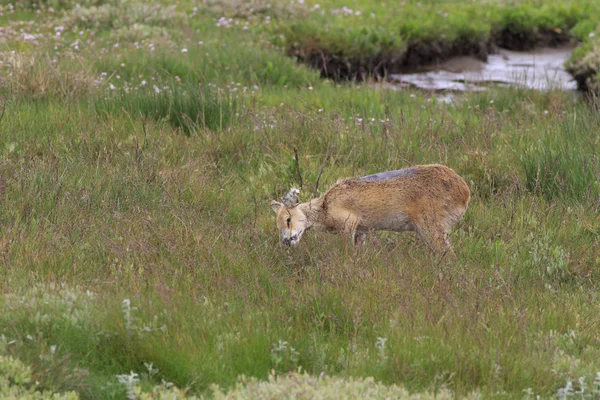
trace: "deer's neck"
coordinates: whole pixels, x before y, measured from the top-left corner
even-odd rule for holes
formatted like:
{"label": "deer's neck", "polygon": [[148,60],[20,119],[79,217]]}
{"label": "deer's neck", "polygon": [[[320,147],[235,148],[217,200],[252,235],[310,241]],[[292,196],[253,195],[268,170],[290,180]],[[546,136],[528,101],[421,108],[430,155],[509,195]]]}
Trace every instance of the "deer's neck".
{"label": "deer's neck", "polygon": [[306,224],[307,228],[314,227],[318,229],[320,225],[322,225],[324,219],[323,216],[323,207],[322,209],[323,201],[321,198],[316,198],[307,202],[299,204],[298,208],[302,211],[306,218]]}

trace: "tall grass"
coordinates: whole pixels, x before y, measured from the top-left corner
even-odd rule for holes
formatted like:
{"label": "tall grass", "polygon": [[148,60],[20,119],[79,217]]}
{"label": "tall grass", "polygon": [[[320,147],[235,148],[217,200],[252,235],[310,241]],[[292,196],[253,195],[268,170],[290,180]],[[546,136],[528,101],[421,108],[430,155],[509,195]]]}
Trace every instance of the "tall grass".
{"label": "tall grass", "polygon": [[104,115],[125,112],[134,117],[152,118],[158,121],[164,120],[169,122],[173,127],[182,129],[186,134],[199,129],[223,129],[231,124],[238,109],[237,102],[231,93],[207,86],[203,87],[191,84],[180,86],[173,81],[164,86],[138,90],[131,93],[124,93],[108,96],[95,102],[97,112]]}
{"label": "tall grass", "polygon": [[[430,104],[407,94],[373,93],[367,88],[324,88],[303,93],[304,108],[250,109],[225,131],[216,127],[191,136],[173,135],[168,112],[161,121],[145,120],[138,112],[155,113],[155,102],[149,109],[114,101],[129,114],[105,107],[99,117],[97,108],[69,104],[9,103],[1,128],[3,200],[0,256],[6,265],[0,288],[13,296],[4,300],[0,331],[13,344],[9,353],[29,364],[44,388],[61,391],[76,390],[85,398],[119,398],[125,390],[114,376],[135,371],[148,388],[164,379],[201,394],[214,383],[230,388],[240,374],[265,379],[272,369],[281,374],[301,367],[312,374],[369,376],[386,383],[398,383],[415,392],[448,389],[459,395],[481,390],[487,395],[502,391],[519,394],[526,388],[548,396],[567,380],[594,373],[599,350],[593,343],[595,319],[587,304],[595,304],[597,273],[594,239],[600,227],[588,208],[596,206],[593,197],[557,197],[552,203],[527,188],[527,176],[514,152],[530,145],[522,136],[544,140],[550,131],[557,137],[581,136],[580,149],[594,133],[593,109],[584,114],[585,104],[572,108],[570,97],[552,93],[511,100],[507,95],[497,109],[486,100],[494,94],[478,95],[457,106]],[[452,235],[461,262],[448,267],[431,265],[427,252],[410,234],[371,234],[367,248],[361,253],[335,235],[307,233],[300,248],[290,253],[278,247],[268,200],[298,181],[293,148],[297,146],[307,199],[321,174],[320,192],[337,179],[424,162],[445,162],[466,177],[474,194],[465,220]],[[82,287],[73,303],[60,303],[70,292],[50,297],[58,304],[50,307],[44,300],[54,290],[44,285],[35,293],[26,292],[28,286],[53,282]],[[297,105],[298,98],[280,91],[264,94],[266,101],[282,100]],[[38,357],[57,344],[57,360],[47,364]],[[503,177],[492,191],[485,191],[489,175]],[[565,112],[542,114],[547,104]],[[145,363],[160,371],[148,379]],[[321,100],[331,112],[312,108]],[[367,122],[368,114],[384,120]],[[385,110],[395,110],[385,122]],[[532,100],[541,107],[526,108]],[[576,116],[588,122],[572,122]]]}
{"label": "tall grass", "polygon": [[70,99],[86,98],[97,90],[92,69],[85,61],[78,57],[74,60],[55,59],[50,52],[46,53],[40,51],[29,54],[21,52],[13,52],[7,56],[3,63],[4,68],[3,84],[0,88],[0,93],[12,98],[21,99],[48,101],[66,101]]}
{"label": "tall grass", "polygon": [[[186,47],[187,53],[162,51],[157,54],[149,54],[143,51],[127,52],[119,58],[103,58],[96,63],[96,71],[119,74],[123,80],[138,84],[142,80],[151,77],[174,78],[176,76],[184,82],[223,84],[240,83],[238,90],[242,91],[244,86],[251,88],[255,85],[289,86],[293,88],[319,85],[318,73],[296,63],[281,52],[265,49],[259,44],[245,40],[240,41],[234,34],[210,30],[206,35],[217,36],[217,40],[208,40]],[[205,39],[204,35],[197,37]]]}
{"label": "tall grass", "polygon": [[526,184],[528,189],[541,194],[549,201],[558,198],[579,202],[600,202],[600,161],[597,156],[599,150],[597,137],[593,133],[593,128],[598,122],[595,112],[591,111],[582,115],[577,115],[572,119],[564,120],[560,129],[553,128],[522,154],[521,163],[525,173]]}

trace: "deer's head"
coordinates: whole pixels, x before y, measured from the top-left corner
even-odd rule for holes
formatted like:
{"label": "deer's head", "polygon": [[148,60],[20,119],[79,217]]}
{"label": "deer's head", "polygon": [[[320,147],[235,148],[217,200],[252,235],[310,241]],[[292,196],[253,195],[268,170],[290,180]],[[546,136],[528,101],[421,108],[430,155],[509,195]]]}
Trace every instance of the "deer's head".
{"label": "deer's head", "polygon": [[277,225],[280,232],[282,245],[283,244],[294,247],[298,244],[304,232],[308,226],[306,216],[297,206],[299,204],[299,200],[297,196],[300,190],[293,188],[283,197],[282,202],[274,201],[271,202],[271,207],[277,215]]}

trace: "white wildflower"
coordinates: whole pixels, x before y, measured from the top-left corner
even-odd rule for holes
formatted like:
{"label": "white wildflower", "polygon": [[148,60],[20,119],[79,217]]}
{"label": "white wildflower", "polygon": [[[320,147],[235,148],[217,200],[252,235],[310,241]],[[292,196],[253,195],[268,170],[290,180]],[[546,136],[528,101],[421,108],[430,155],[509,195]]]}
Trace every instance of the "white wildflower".
{"label": "white wildflower", "polygon": [[132,399],[137,399],[135,392],[135,387],[140,383],[139,375],[131,370],[130,374],[116,375],[116,377],[120,383],[126,387],[127,393],[127,398]]}
{"label": "white wildflower", "polygon": [[388,357],[386,354],[386,343],[388,339],[382,337],[378,337],[375,346],[378,352],[379,362],[383,363],[387,361]]}

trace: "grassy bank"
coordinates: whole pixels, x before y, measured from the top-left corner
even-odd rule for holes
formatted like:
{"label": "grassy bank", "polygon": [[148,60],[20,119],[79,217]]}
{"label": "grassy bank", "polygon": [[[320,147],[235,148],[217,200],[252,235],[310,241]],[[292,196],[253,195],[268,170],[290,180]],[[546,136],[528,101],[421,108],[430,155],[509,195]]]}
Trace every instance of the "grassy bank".
{"label": "grassy bank", "polygon": [[[0,346],[0,390],[55,393],[92,399],[157,396],[176,387],[186,389],[178,395],[241,398],[272,392],[371,393],[373,398],[419,393],[424,396],[543,397],[597,390],[600,347],[596,336],[598,323],[600,160],[598,105],[558,91],[497,90],[469,95],[454,104],[442,104],[420,92],[387,90],[377,85],[338,84],[293,61],[272,44],[272,33],[314,4],[240,7],[228,2],[168,6],[131,4],[116,14],[117,3],[82,4],[80,8],[63,2],[31,10],[30,5],[4,6],[2,18],[10,22],[2,37],[3,101],[0,123]],[[451,234],[460,261],[433,265],[426,249],[410,234],[371,234],[365,250],[354,249],[340,236],[308,232],[297,250],[280,248],[269,201],[302,184],[303,201],[341,178],[436,161],[451,166],[468,181],[473,197],[465,218]]]}
{"label": "grassy bank", "polygon": [[596,29],[588,34],[588,38],[580,47],[576,49],[567,66],[568,71],[574,76],[580,89],[591,92],[595,94],[600,93],[600,30]]}
{"label": "grassy bank", "polygon": [[496,46],[512,49],[523,50],[546,45],[557,45],[572,40],[586,40],[598,25],[599,5],[594,1],[585,0],[573,2],[555,1],[503,1],[471,2],[467,1],[373,2],[356,0],[352,1],[306,1],[304,10],[295,14],[295,18],[279,19],[274,31],[281,34],[277,41],[292,55],[318,69],[326,76],[359,78],[365,75],[383,75],[437,62],[458,55],[473,55],[485,60]]}

